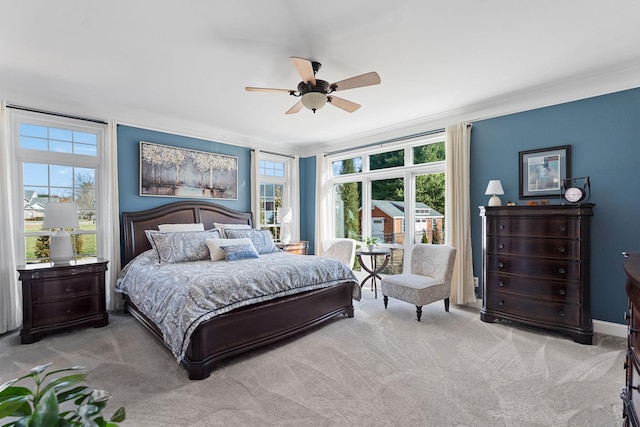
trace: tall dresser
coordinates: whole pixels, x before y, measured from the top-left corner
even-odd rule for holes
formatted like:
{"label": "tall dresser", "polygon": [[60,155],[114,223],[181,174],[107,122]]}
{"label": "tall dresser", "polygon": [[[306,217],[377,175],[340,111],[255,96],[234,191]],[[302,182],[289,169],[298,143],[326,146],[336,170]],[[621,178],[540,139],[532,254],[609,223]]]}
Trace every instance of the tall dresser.
{"label": "tall dresser", "polygon": [[568,335],[580,344],[592,344],[593,328],[590,307],[590,221],[594,204],[574,205],[520,206],[480,207],[483,226],[483,305],[481,311],[481,320],[488,322],[506,320],[559,331]]}
{"label": "tall dresser", "polygon": [[637,336],[640,329],[640,253],[625,254],[624,269],[627,276],[626,283],[626,290],[629,300],[629,310],[625,317],[628,323],[628,346],[625,363],[626,375],[625,387],[622,392],[621,397],[624,403],[624,426],[640,426],[640,419],[638,411],[640,408],[640,393],[639,389],[640,381],[640,337]]}

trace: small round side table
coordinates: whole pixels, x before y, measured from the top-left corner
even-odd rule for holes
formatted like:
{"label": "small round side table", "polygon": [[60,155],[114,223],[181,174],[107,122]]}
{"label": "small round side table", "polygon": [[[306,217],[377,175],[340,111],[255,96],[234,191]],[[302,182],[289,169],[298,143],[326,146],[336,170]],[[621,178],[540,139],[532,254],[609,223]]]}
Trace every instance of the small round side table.
{"label": "small round side table", "polygon": [[[377,300],[377,281],[382,279],[379,273],[384,270],[390,260],[391,250],[384,248],[371,250],[365,249],[355,251],[360,265],[369,275],[360,283],[362,288],[367,281],[371,280],[371,287],[374,292],[374,296]],[[362,260],[362,256],[369,256],[371,260],[371,268],[370,270]],[[378,264],[377,256],[384,256],[384,261],[380,264]]]}

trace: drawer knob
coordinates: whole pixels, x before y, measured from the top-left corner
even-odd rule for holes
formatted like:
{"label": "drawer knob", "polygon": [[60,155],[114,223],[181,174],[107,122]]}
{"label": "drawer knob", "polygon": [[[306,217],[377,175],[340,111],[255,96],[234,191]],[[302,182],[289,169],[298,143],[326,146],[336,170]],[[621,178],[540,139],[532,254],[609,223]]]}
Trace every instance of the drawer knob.
{"label": "drawer knob", "polygon": [[504,244],[503,243],[499,243],[498,246],[499,249],[503,249],[504,248]]}
{"label": "drawer knob", "polygon": [[561,231],[566,231],[567,229],[566,225],[561,225],[557,228]]}
{"label": "drawer knob", "polygon": [[68,314],[72,313],[71,312],[71,309],[67,309],[66,312]]}
{"label": "drawer knob", "polygon": [[559,247],[558,250],[560,253],[565,253],[566,250],[565,247]]}
{"label": "drawer knob", "polygon": [[66,288],[65,289],[66,292],[70,292],[72,290],[68,287]]}
{"label": "drawer knob", "polygon": [[503,281],[499,281],[499,285],[500,287],[504,287],[504,282]]}
{"label": "drawer knob", "polygon": [[498,265],[499,268],[503,268],[504,267],[504,263],[503,262],[499,262]]}
{"label": "drawer knob", "polygon": [[566,272],[567,271],[563,268],[559,268],[558,271],[560,274],[565,274]]}
{"label": "drawer knob", "polygon": [[501,226],[500,224],[498,228],[501,230],[504,230],[505,229],[505,225],[501,224]]}
{"label": "drawer knob", "polygon": [[504,300],[500,300],[499,305],[502,306],[505,304]]}
{"label": "drawer knob", "polygon": [[565,312],[563,310],[559,310],[558,313],[558,314],[560,317],[564,317],[565,316]]}
{"label": "drawer knob", "polygon": [[561,295],[565,295],[566,294],[566,290],[563,289],[559,289],[558,293]]}

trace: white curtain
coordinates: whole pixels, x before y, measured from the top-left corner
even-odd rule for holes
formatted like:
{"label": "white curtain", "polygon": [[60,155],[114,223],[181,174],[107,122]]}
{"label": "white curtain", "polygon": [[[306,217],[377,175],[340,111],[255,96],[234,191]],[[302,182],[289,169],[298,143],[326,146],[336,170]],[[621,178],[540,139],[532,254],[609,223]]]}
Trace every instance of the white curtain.
{"label": "white curtain", "polygon": [[466,304],[476,301],[473,279],[471,235],[470,212],[470,149],[471,123],[461,123],[459,124],[451,125],[446,128],[446,170],[445,199],[445,243],[457,248],[457,253],[452,280],[450,301],[455,304]]}
{"label": "white curtain", "polygon": [[299,156],[295,155],[290,162],[291,165],[290,170],[290,204],[295,219],[291,228],[291,241],[300,241],[300,222],[301,218],[300,203],[300,185],[299,162]]}
{"label": "white curtain", "polygon": [[256,149],[251,151],[251,200],[250,207],[253,214],[254,227],[258,226],[260,218],[259,219],[260,205],[260,189],[258,184],[260,175],[259,166],[259,158],[260,150]]}
{"label": "white curtain", "polygon": [[119,309],[123,308],[123,300],[114,290],[117,277],[121,269],[120,260],[120,239],[118,193],[117,143],[117,124],[113,121],[109,121],[106,134],[102,146],[102,164],[100,168],[101,179],[100,198],[106,205],[101,208],[101,219],[99,227],[100,245],[98,252],[103,257],[109,260],[108,269],[105,276],[106,288],[106,301],[108,310]]}
{"label": "white curtain", "polygon": [[323,239],[330,237],[328,233],[327,226],[331,220],[331,203],[329,203],[328,178],[327,162],[324,153],[316,154],[316,208],[315,231],[315,247],[314,255],[322,255],[322,243]]}
{"label": "white curtain", "polygon": [[20,327],[22,322],[21,291],[17,277],[16,253],[14,244],[16,220],[14,216],[15,211],[12,205],[14,199],[12,182],[16,182],[15,177],[10,176],[14,168],[11,163],[15,161],[13,153],[13,145],[10,140],[8,116],[5,103],[0,104],[0,241],[0,334]]}

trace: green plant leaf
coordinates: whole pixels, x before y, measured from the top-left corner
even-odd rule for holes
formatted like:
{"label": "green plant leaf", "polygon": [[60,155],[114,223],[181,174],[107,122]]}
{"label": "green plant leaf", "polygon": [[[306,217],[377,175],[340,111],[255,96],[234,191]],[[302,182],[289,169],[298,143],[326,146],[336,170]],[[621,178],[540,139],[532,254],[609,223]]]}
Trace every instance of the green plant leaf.
{"label": "green plant leaf", "polygon": [[42,389],[41,393],[45,393],[51,389],[58,390],[64,388],[69,387],[82,382],[86,378],[86,374],[74,374],[72,375],[64,376],[50,381],[47,386]]}
{"label": "green plant leaf", "polygon": [[44,393],[39,400],[31,417],[30,427],[47,427],[56,426],[58,422],[59,405],[54,390],[51,389]]}
{"label": "green plant leaf", "polygon": [[34,376],[38,375],[44,371],[50,366],[51,366],[52,362],[49,363],[44,365],[37,366],[31,369],[29,376]]}
{"label": "green plant leaf", "polygon": [[10,416],[16,417],[21,416],[30,415],[31,413],[30,396],[24,395],[19,395],[10,398],[4,399],[0,404],[0,419]]}
{"label": "green plant leaf", "polygon": [[109,421],[114,422],[121,422],[125,420],[126,418],[126,412],[124,407],[120,407],[114,414]]}
{"label": "green plant leaf", "polygon": [[60,392],[57,395],[58,402],[61,403],[80,397],[85,397],[91,394],[87,391],[91,390],[86,386],[79,386],[69,390]]}

